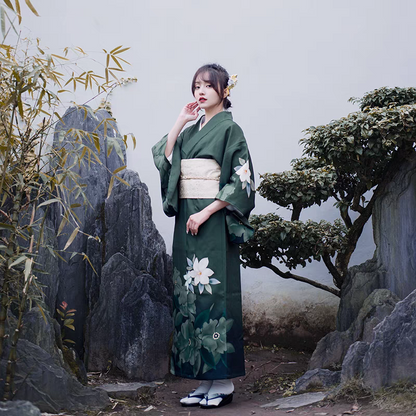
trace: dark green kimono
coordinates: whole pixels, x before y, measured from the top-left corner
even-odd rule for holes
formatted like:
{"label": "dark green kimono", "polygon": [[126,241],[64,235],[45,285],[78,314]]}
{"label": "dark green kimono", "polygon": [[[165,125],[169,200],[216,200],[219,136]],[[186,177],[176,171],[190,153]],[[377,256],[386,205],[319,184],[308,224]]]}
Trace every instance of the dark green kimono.
{"label": "dark green kimono", "polygon": [[[155,164],[160,173],[164,213],[176,217],[173,243],[174,285],[174,338],[172,351],[171,372],[177,376],[200,379],[222,379],[238,377],[245,374],[243,341],[239,249],[238,245],[231,243],[231,239],[237,240],[245,231],[241,224],[247,222],[249,214],[254,206],[254,176],[247,144],[241,129],[232,119],[231,113],[225,111],[216,115],[199,131],[199,122],[183,131],[179,136],[173,150],[172,164],[165,158],[166,136],[152,148]],[[181,159],[214,159],[221,167],[219,191],[215,199],[179,199],[179,183]],[[200,227],[197,235],[186,234],[186,223],[190,215],[201,211],[216,199],[229,202],[230,206],[215,213]]]}

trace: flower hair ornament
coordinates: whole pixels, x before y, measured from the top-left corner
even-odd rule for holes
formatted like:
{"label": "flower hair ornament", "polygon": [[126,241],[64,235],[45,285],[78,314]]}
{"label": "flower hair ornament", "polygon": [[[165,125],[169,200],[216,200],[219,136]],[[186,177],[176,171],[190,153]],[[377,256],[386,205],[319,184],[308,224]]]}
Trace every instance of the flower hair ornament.
{"label": "flower hair ornament", "polygon": [[237,74],[233,74],[235,75],[231,75],[228,80],[228,84],[225,90],[225,98],[229,96],[230,94],[230,90],[234,88],[236,86],[237,82]]}

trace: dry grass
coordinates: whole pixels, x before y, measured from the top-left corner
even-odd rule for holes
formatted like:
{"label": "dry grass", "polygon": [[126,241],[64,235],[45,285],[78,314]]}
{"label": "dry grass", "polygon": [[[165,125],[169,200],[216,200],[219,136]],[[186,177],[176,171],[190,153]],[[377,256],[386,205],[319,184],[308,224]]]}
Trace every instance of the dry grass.
{"label": "dry grass", "polygon": [[346,400],[349,402],[355,402],[359,400],[368,399],[374,397],[374,393],[368,388],[364,384],[361,378],[353,378],[342,384],[339,388],[334,391],[330,398],[335,401],[342,400]]}
{"label": "dry grass", "polygon": [[372,403],[381,409],[388,411],[404,411],[408,414],[416,414],[416,384],[406,381],[396,382],[393,386],[384,388],[375,393]]}

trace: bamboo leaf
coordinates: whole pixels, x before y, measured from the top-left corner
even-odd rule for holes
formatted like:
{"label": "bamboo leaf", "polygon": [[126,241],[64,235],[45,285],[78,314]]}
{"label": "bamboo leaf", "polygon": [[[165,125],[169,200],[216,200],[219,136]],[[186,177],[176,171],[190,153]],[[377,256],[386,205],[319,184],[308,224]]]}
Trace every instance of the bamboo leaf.
{"label": "bamboo leaf", "polygon": [[120,177],[116,175],[115,174],[115,178],[127,186],[130,187],[131,185]]}
{"label": "bamboo leaf", "polygon": [[1,22],[1,29],[3,37],[4,39],[6,30],[5,17],[5,12],[3,7],[0,8]]}
{"label": "bamboo leaf", "polygon": [[112,173],[115,174],[125,169],[126,167],[126,165],[122,165],[124,166],[121,166],[113,171]]}
{"label": "bamboo leaf", "polygon": [[122,48],[122,45],[119,46],[110,51],[110,54],[114,54],[118,49]]}
{"label": "bamboo leaf", "polygon": [[0,229],[6,229],[13,230],[16,228],[12,225],[4,223],[0,223]]}
{"label": "bamboo leaf", "polygon": [[97,276],[98,276],[98,275],[89,258],[85,253],[82,253],[84,257],[83,256],[84,261],[86,259],[94,272]]}
{"label": "bamboo leaf", "polygon": [[107,200],[110,196],[114,185],[114,176],[112,176],[110,180],[108,192],[107,196]]}
{"label": "bamboo leaf", "polygon": [[70,329],[75,330],[75,327],[72,325],[65,325],[65,327]]}
{"label": "bamboo leaf", "polygon": [[16,12],[16,13],[18,17],[19,24],[20,24],[22,19],[20,5],[19,0],[15,0]]}
{"label": "bamboo leaf", "polygon": [[39,14],[38,13],[30,1],[31,0],[25,0],[26,3],[29,8],[32,12],[34,14],[39,17]]}
{"label": "bamboo leaf", "polygon": [[[60,59],[64,60],[69,61],[69,59],[55,54],[51,54],[51,56],[53,56],[59,59]],[[25,0],[27,1],[29,0]]]}
{"label": "bamboo leaf", "polygon": [[38,302],[35,301],[42,315],[45,322],[46,323],[47,323],[47,319],[43,309]]}
{"label": "bamboo leaf", "polygon": [[39,208],[43,206],[49,205],[56,202],[60,202],[60,199],[54,198],[51,199],[46,201],[40,204],[39,204],[37,208]]}
{"label": "bamboo leaf", "polygon": [[9,265],[8,269],[10,269],[14,266],[21,263],[27,259],[28,259],[27,256],[23,255],[19,257],[19,258]]}
{"label": "bamboo leaf", "polygon": [[64,339],[63,342],[69,343],[76,344],[76,342],[70,339]]}
{"label": "bamboo leaf", "polygon": [[65,319],[64,321],[64,325],[66,326],[72,324],[74,321],[74,319]]}
{"label": "bamboo leaf", "polygon": [[68,217],[65,215],[62,220],[58,229],[57,236],[59,236],[63,230],[65,226],[68,221]]}
{"label": "bamboo leaf", "polygon": [[12,4],[10,0],[4,0],[4,2],[11,10],[15,11]]}
{"label": "bamboo leaf", "polygon": [[65,250],[71,245],[77,235],[79,231],[80,227],[79,226],[74,229],[65,246],[64,249]]}
{"label": "bamboo leaf", "polygon": [[119,54],[124,52],[130,49],[130,47],[126,47],[126,48],[120,50],[114,51],[113,49],[112,54]]}
{"label": "bamboo leaf", "polygon": [[25,268],[24,273],[25,283],[28,279],[32,269],[33,259],[34,258],[27,258],[25,264]]}

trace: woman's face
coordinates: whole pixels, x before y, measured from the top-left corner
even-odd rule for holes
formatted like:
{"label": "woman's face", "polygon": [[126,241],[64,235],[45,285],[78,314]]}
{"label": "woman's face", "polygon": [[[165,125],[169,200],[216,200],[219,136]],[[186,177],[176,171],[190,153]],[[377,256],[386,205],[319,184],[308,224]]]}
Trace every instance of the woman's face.
{"label": "woman's face", "polygon": [[223,107],[223,101],[213,87],[210,81],[209,82],[207,74],[202,74],[195,80],[195,87],[194,96],[200,108],[206,111],[217,109],[219,107]]}

